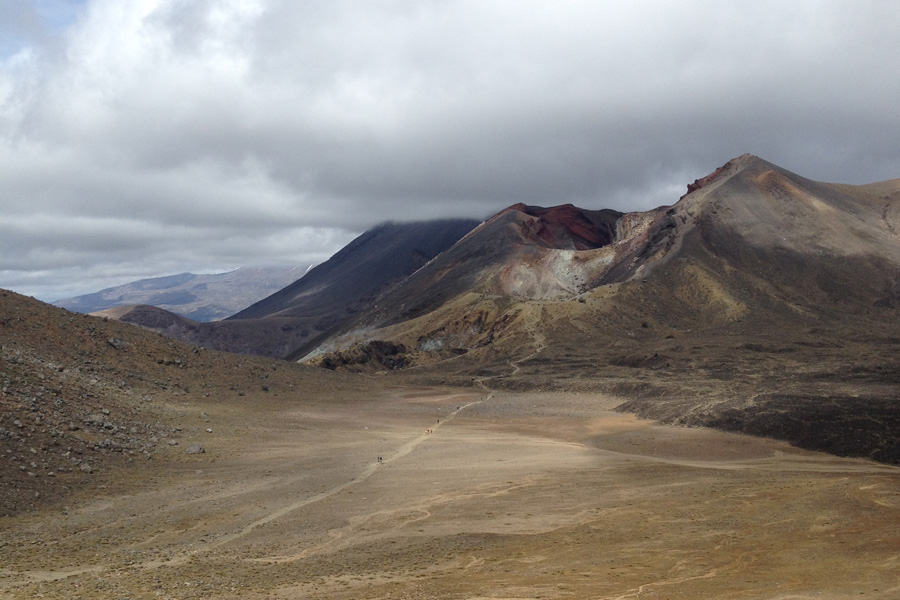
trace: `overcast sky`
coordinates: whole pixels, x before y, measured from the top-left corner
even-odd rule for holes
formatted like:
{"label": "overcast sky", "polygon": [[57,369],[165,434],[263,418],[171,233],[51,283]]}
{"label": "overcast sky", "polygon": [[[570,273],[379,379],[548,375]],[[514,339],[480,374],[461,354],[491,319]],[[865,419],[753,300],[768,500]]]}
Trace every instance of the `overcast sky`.
{"label": "overcast sky", "polygon": [[184,272],[216,272],[249,265],[318,263],[379,221],[455,217],[484,218],[516,201],[547,206],[569,202],[587,208],[642,210],[675,202],[690,182],[746,151],[816,180],[861,184],[900,176],[900,3],[889,1],[672,1],[382,0],[0,0],[0,286],[49,301],[153,276]]}

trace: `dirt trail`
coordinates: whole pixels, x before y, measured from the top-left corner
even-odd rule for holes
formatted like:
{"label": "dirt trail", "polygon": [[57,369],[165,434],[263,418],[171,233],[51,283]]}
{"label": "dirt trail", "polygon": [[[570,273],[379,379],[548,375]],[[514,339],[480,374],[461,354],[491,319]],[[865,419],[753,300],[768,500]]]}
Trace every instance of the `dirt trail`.
{"label": "dirt trail", "polygon": [[[468,408],[481,403],[484,398],[461,405],[451,412],[448,416],[427,428],[425,432],[405,442],[389,455],[368,465],[359,475],[326,490],[303,499],[280,507],[249,523],[237,531],[222,535],[218,539],[206,543],[186,553],[164,559],[146,561],[132,564],[133,568],[153,569],[183,565],[198,555],[212,551],[232,543],[245,537],[261,527],[306,507],[323,501],[364,482],[377,473],[381,468],[406,456],[431,438],[441,427],[446,425]],[[50,582],[88,573],[98,573],[110,569],[111,565],[100,564],[66,568],[57,570],[28,570],[24,571],[0,570],[0,575],[9,578],[22,578],[37,582]],[[444,401],[472,394],[451,394],[436,400]],[[295,555],[299,558],[307,555],[308,550]]]}
{"label": "dirt trail", "polygon": [[[408,441],[387,457],[382,459],[381,463],[375,462],[371,464],[358,476],[346,482],[310,497],[282,507],[247,525],[237,532],[223,537],[216,541],[196,550],[192,554],[213,550],[246,536],[256,529],[302,508],[329,498],[351,487],[364,482],[375,474],[385,465],[400,459],[407,455],[431,437],[432,433],[453,420],[460,412],[473,405],[480,404],[480,400],[463,405],[443,420],[428,428],[426,432]],[[181,562],[187,560],[191,557],[182,557]]]}

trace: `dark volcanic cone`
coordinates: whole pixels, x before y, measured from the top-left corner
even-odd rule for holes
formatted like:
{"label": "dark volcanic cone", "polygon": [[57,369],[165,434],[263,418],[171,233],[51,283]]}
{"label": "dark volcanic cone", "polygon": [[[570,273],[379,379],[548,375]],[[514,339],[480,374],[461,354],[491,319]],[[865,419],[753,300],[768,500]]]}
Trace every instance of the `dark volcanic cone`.
{"label": "dark volcanic cone", "polygon": [[417,270],[476,226],[478,221],[459,219],[422,222],[383,224],[363,234],[332,257],[289,286],[225,320],[211,323],[198,323],[152,307],[128,307],[124,310],[118,309],[110,315],[123,321],[149,328],[174,338],[218,350],[280,358],[290,355],[296,348],[323,334],[335,331],[374,303],[378,296]]}

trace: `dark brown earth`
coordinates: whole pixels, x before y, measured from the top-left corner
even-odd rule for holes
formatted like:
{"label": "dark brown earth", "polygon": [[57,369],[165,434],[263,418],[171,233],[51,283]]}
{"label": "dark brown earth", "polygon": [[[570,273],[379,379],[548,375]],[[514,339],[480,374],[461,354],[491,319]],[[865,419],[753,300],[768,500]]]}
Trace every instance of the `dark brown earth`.
{"label": "dark brown earth", "polygon": [[525,220],[522,229],[524,238],[542,246],[550,248],[585,250],[603,247],[615,242],[616,223],[623,214],[614,210],[594,211],[587,211],[569,204],[546,208],[521,204],[510,206],[507,211],[519,212],[535,218],[531,220]]}
{"label": "dark brown earth", "polygon": [[309,367],[200,349],[120,322],[60,310],[8,291],[0,290],[0,455],[0,517],[15,515],[78,493],[92,494],[101,486],[115,485],[115,472],[126,471],[139,478],[160,452],[183,449],[191,442],[203,440],[203,419],[180,420],[178,406],[209,402],[209,398],[243,398],[260,392],[277,396],[288,390],[299,392],[304,385],[340,386],[345,377],[328,377]]}
{"label": "dark brown earth", "polygon": [[[68,313],[10,293],[0,294],[4,430],[17,420],[24,425],[0,440],[3,514],[0,518],[0,595],[4,598],[250,598],[398,598],[738,598],[894,598],[900,591],[897,562],[900,539],[900,474],[896,467],[799,450],[785,443],[704,429],[662,426],[615,411],[629,393],[639,395],[670,383],[667,369],[685,358],[674,346],[665,359],[621,350],[615,369],[596,381],[584,381],[573,363],[550,361],[558,340],[532,337],[532,356],[484,364],[477,378],[424,366],[377,375],[355,375],[193,348],[124,324]],[[691,347],[713,396],[720,388],[709,374],[721,356],[719,347]],[[738,356],[773,360],[780,352],[753,346]],[[600,382],[619,393],[573,391]],[[560,382],[565,372],[572,391],[545,391]],[[77,468],[79,459],[92,465],[90,474]],[[85,417],[99,411],[103,424]],[[197,443],[205,452],[186,452]]]}

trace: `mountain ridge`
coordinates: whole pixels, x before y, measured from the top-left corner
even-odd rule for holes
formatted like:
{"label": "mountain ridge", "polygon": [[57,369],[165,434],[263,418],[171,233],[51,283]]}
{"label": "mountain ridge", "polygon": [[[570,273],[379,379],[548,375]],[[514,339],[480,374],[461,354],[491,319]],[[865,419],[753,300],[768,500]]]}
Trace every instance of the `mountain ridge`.
{"label": "mountain ridge", "polygon": [[242,267],[228,272],[215,274],[202,274],[186,273],[138,280],[125,284],[104,289],[94,293],[53,301],[53,305],[83,313],[94,313],[117,307],[136,305],[153,305],[199,322],[203,322],[223,319],[274,293],[300,278],[308,271],[307,267],[292,266],[288,267]]}

